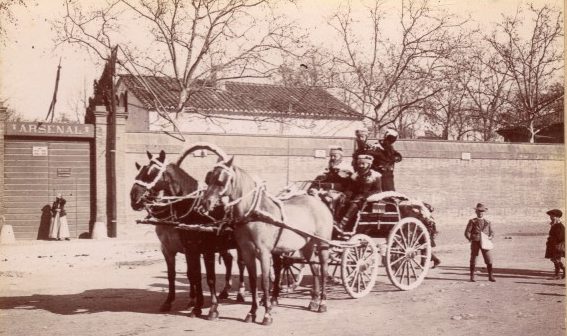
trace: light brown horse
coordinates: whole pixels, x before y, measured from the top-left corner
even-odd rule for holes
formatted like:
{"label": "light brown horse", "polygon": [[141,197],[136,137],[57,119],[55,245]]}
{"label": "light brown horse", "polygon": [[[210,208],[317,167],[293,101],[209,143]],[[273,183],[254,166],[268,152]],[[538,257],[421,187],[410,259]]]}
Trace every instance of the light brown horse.
{"label": "light brown horse", "polygon": [[[327,206],[317,197],[306,195],[300,195],[281,201],[267,194],[263,185],[252,178],[247,172],[233,164],[233,159],[218,163],[207,175],[206,182],[208,186],[202,199],[203,208],[211,212],[222,197],[228,197],[229,203],[224,205],[232,207],[235,225],[234,232],[238,246],[248,270],[251,292],[253,297],[251,309],[245,318],[245,322],[255,321],[257,308],[256,258],[260,260],[262,275],[262,286],[264,297],[268,298],[269,280],[269,270],[272,253],[279,254],[299,250],[307,261],[310,261],[316,250],[319,259],[318,264],[310,263],[314,275],[313,296],[308,309],[322,312],[326,312],[326,279],[328,259],[328,241],[330,241],[333,228],[333,218]],[[263,303],[265,307],[265,314],[262,324],[267,325],[272,324],[271,301],[266,299]],[[277,288],[278,278],[274,282]],[[276,277],[280,272],[276,270]]]}

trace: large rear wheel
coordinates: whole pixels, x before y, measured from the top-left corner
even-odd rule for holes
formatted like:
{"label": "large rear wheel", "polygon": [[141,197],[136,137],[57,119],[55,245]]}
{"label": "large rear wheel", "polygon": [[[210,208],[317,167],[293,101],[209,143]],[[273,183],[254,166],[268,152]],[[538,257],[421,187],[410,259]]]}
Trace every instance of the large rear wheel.
{"label": "large rear wheel", "polygon": [[388,276],[393,285],[402,290],[410,290],[419,286],[424,279],[430,266],[431,253],[432,253],[429,234],[425,226],[419,219],[412,217],[406,217],[393,227],[389,234],[387,245],[386,258],[386,268]]}

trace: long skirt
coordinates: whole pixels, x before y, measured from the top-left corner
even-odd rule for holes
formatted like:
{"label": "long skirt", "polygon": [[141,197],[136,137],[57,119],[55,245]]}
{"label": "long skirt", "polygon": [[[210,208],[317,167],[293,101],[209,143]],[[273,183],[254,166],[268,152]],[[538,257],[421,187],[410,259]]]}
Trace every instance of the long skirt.
{"label": "long skirt", "polygon": [[50,228],[49,233],[49,238],[56,239],[60,239],[69,238],[70,236],[67,219],[66,216],[60,216],[58,212],[51,220]]}

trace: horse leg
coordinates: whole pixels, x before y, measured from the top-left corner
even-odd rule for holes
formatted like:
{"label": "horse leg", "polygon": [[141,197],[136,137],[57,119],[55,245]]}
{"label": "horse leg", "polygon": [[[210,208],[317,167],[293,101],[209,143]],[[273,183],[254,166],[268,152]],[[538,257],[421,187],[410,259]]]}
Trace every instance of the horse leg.
{"label": "horse leg", "polygon": [[320,302],[319,303],[320,297],[319,298],[320,286],[320,267],[312,262],[314,247],[312,243],[308,243],[303,250],[303,254],[305,258],[306,262],[308,262],[310,267],[313,278],[313,284],[311,292],[311,300],[307,308],[311,311],[318,311]]}
{"label": "horse leg", "polygon": [[168,251],[162,246],[162,252],[164,256],[166,263],[167,267],[168,289],[168,295],[165,301],[160,308],[160,312],[166,312],[171,310],[172,303],[175,299],[176,291],[175,287],[176,267],[175,263],[176,263],[175,257],[177,253]]}
{"label": "horse leg", "polygon": [[244,273],[246,266],[243,260],[242,255],[242,254],[238,248],[237,250],[237,263],[239,270],[239,287],[237,296],[236,301],[242,303],[246,302],[245,301],[245,288],[244,277]]}
{"label": "horse leg", "polygon": [[329,246],[326,244],[318,244],[318,250],[319,260],[321,272],[321,283],[320,302],[318,311],[322,313],[327,311],[327,306],[326,302],[327,298],[326,291],[326,284],[328,275]]}
{"label": "horse leg", "polygon": [[269,294],[270,279],[269,278],[271,260],[271,254],[267,251],[260,251],[260,260],[262,276],[262,283],[263,295],[265,299],[263,303],[265,308],[265,314],[263,319],[262,324],[266,326],[272,324],[273,320],[271,314],[271,309],[272,309],[270,300],[268,300]]}
{"label": "horse leg", "polygon": [[223,260],[225,267],[226,271],[225,280],[225,286],[222,291],[219,295],[218,297],[221,301],[222,300],[228,299],[229,295],[229,291],[231,290],[232,286],[232,269],[233,257],[231,253],[227,250],[221,250],[219,253]]}
{"label": "horse leg", "polygon": [[204,253],[204,261],[206,270],[206,274],[207,282],[210,292],[211,298],[211,305],[208,316],[208,320],[218,320],[219,316],[218,309],[218,301],[216,293],[216,288],[215,261],[215,255],[214,251],[208,251]]}
{"label": "horse leg", "polygon": [[192,249],[191,251],[187,251],[188,259],[188,265],[190,276],[191,282],[195,287],[196,301],[194,306],[191,312],[190,317],[200,317],[202,313],[202,309],[204,301],[201,280],[201,276],[200,253]]}
{"label": "horse leg", "polygon": [[252,296],[252,301],[251,308],[244,321],[248,323],[250,322],[254,322],[256,318],[256,313],[258,308],[257,293],[257,277],[256,262],[252,250],[247,253],[242,250],[242,257],[249,275],[249,283],[250,289]]}
{"label": "horse leg", "polygon": [[195,305],[196,297],[196,286],[193,280],[192,281],[192,276],[189,257],[188,258],[188,253],[185,253],[185,255],[187,267],[186,275],[189,282],[189,300],[187,308],[189,309]]}
{"label": "horse leg", "polygon": [[282,270],[283,258],[282,256],[276,254],[272,254],[273,263],[274,277],[274,281],[272,291],[271,304],[273,305],[277,305],[279,304],[278,300],[280,295],[280,290],[281,290],[280,286],[281,270]]}

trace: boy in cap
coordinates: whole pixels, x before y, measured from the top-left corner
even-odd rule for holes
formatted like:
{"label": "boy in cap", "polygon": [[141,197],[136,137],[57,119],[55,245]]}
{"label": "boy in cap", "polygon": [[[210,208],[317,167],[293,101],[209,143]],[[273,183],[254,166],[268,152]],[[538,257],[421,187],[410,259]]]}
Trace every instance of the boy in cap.
{"label": "boy in cap", "polygon": [[374,193],[378,193],[382,191],[381,174],[371,169],[373,158],[371,155],[363,154],[359,154],[356,159],[356,167],[355,172],[351,177],[350,191],[352,194],[347,208],[342,219],[338,225],[338,230],[341,232],[348,232],[352,231],[352,222],[353,218],[357,213],[367,197]]}
{"label": "boy in cap", "polygon": [[[565,257],[565,229],[563,223],[561,222],[562,212],[558,209],[553,209],[546,212],[550,219],[549,225],[551,226],[546,244],[545,258],[549,259],[554,263],[555,273],[553,279],[564,279],[566,271],[564,265],[561,260],[561,258]],[[559,271],[562,270],[562,277],[559,276]]]}
{"label": "boy in cap", "polygon": [[394,149],[393,144],[398,138],[398,132],[393,129],[387,129],[382,140],[381,140],[373,147],[372,151],[374,158],[372,169],[378,171],[382,176],[382,186],[384,191],[395,191],[394,178],[394,165],[402,160],[402,155]]}
{"label": "boy in cap", "polygon": [[369,131],[366,128],[355,130],[355,145],[353,153],[352,167],[356,167],[356,158],[361,154],[368,154],[372,149],[372,144],[368,143],[368,137]]}
{"label": "boy in cap", "polygon": [[482,203],[478,203],[475,209],[476,218],[470,219],[465,230],[465,237],[471,244],[470,267],[470,282],[476,282],[474,277],[476,260],[480,250],[481,251],[486,265],[489,276],[489,281],[494,282],[496,281],[493,275],[493,268],[490,250],[484,249],[481,248],[481,233],[486,234],[491,241],[494,236],[494,232],[489,221],[484,218],[484,214],[488,209]]}

